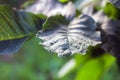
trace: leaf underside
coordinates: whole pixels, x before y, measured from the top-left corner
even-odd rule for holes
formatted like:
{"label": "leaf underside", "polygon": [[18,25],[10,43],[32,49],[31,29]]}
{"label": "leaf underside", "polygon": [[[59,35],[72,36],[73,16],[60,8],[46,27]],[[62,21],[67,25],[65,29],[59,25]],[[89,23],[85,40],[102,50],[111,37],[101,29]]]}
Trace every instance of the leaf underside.
{"label": "leaf underside", "polygon": [[[74,19],[68,24],[62,22],[66,22],[64,21],[66,20],[58,19],[58,18],[62,18],[57,16],[57,19],[57,20],[52,19],[55,18],[56,18],[56,16],[53,16],[49,18],[48,19],[43,26],[46,29],[41,31],[36,35],[43,41],[41,43],[45,48],[46,49],[50,52],[55,53],[53,52],[58,53],[58,56],[69,55],[76,53],[79,53],[84,54],[87,50],[87,49],[90,45],[93,46],[100,43],[100,33],[95,31],[96,27],[97,27],[94,21],[90,16],[86,15],[82,15],[77,18]],[[49,27],[49,28],[46,27],[50,26]],[[61,21],[59,20],[63,20]]]}

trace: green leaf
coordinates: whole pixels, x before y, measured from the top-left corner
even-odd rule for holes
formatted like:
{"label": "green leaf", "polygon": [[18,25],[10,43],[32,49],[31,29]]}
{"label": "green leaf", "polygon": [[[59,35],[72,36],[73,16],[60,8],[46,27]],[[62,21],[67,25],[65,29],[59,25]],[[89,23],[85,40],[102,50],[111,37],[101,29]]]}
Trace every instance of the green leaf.
{"label": "green leaf", "polygon": [[84,54],[87,50],[87,49],[90,45],[93,46],[102,42],[100,40],[100,35],[99,30],[97,33],[96,28],[97,27],[94,21],[90,16],[82,14],[82,15],[79,16],[68,22],[65,18],[60,15],[54,16],[49,17],[46,21],[43,26],[43,30],[40,30],[37,35],[42,41],[41,43],[44,47],[46,49],[50,52],[55,53],[53,52],[58,53],[59,56],[68,55],[74,54],[75,53],[79,53]]}
{"label": "green leaf", "polygon": [[104,68],[102,64],[101,62],[100,64],[100,59],[95,59],[97,60],[92,59],[90,60],[85,64],[84,65],[79,71],[75,80],[90,80],[88,79],[93,80],[98,80],[99,78],[99,76],[102,72]]}
{"label": "green leaf", "polygon": [[66,3],[70,1],[71,0],[59,0],[59,2],[64,3]]}
{"label": "green leaf", "polygon": [[7,40],[20,38],[30,36],[35,35],[35,32],[36,34],[38,30],[41,29],[42,21],[41,19],[40,19],[36,16],[32,14],[27,12],[14,10],[9,6],[1,5],[0,8],[0,40]]}
{"label": "green leaf", "polygon": [[49,17],[45,22],[43,25],[43,30],[45,30],[53,28],[61,24],[66,25],[70,24],[69,23],[69,21],[65,19],[66,18],[61,15],[54,15],[56,16]]}
{"label": "green leaf", "polygon": [[75,80],[98,80],[103,76],[103,72],[104,74],[109,68],[110,70],[111,66],[115,63],[115,58],[113,56],[106,54],[105,54],[101,56],[96,58],[93,58],[88,61],[84,64],[82,66],[79,70],[76,76]]}
{"label": "green leaf", "polygon": [[31,13],[25,12],[21,10],[13,10],[10,6],[4,5],[0,5],[0,54],[5,54],[14,53],[20,49],[24,41],[30,37],[36,35],[36,34],[38,31],[38,30],[42,29],[42,25],[43,21],[41,17],[40,19],[40,15],[38,18],[38,16]]}
{"label": "green leaf", "polygon": [[23,43],[27,38],[28,37],[25,37],[23,38],[11,40],[0,41],[0,54],[11,54],[17,52],[21,47]]}
{"label": "green leaf", "polygon": [[113,5],[109,3],[108,2],[104,8],[104,11],[107,16],[113,19],[119,19],[120,18],[119,13],[120,15],[120,10]]}

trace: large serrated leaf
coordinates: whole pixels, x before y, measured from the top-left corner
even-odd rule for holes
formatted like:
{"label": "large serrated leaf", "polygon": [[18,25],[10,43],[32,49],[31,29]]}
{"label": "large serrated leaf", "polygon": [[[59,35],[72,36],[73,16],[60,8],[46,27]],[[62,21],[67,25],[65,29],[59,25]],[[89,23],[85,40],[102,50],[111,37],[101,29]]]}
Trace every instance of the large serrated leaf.
{"label": "large serrated leaf", "polygon": [[[39,32],[38,35],[38,37],[44,42],[41,42],[42,46],[43,44],[45,48],[49,51],[53,53],[53,52],[58,53],[59,56],[68,55],[76,53],[80,53],[84,54],[87,50],[87,49],[90,45],[93,46],[100,43],[100,32],[98,32],[95,30],[97,27],[94,21],[90,16],[86,15],[82,14],[84,15],[79,16],[79,17],[74,19],[70,22],[68,23],[64,23],[68,21],[66,20],[67,21],[63,20],[66,18],[60,19],[63,17],[54,16],[50,17],[44,25],[43,27],[45,28],[45,29]],[[55,20],[54,18],[56,17],[57,19]]]}
{"label": "large serrated leaf", "polygon": [[39,29],[40,31],[42,24],[42,19],[39,18],[35,15],[27,12],[25,12],[21,10],[13,10],[10,6],[4,5],[0,5],[0,54],[5,54],[14,53],[19,50],[22,45],[23,42],[28,38],[36,34]]}
{"label": "large serrated leaf", "polygon": [[41,20],[34,15],[30,13],[22,11],[13,10],[10,6],[1,5],[0,8],[0,40],[6,40],[20,38],[27,36],[35,35],[36,32],[41,28],[42,22]]}

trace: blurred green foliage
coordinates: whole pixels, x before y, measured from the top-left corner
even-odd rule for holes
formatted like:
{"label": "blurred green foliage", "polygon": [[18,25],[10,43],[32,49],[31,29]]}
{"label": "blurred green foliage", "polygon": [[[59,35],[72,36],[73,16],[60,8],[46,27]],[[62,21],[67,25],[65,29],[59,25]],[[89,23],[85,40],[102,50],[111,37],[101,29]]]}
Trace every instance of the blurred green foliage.
{"label": "blurred green foliage", "polygon": [[[55,54],[49,54],[46,50],[42,49],[44,48],[37,43],[39,43],[39,39],[35,38],[28,40],[23,46],[21,50],[16,54],[9,56],[11,55],[5,55],[0,57],[3,58],[0,62],[0,80],[89,80],[87,79],[94,80],[100,80],[102,77],[102,80],[110,80],[111,77],[111,80],[118,80],[120,79],[118,76],[119,79],[114,79],[114,76],[112,75],[118,75],[119,72],[116,70],[118,70],[116,65],[115,64],[115,58],[112,56],[108,54],[104,54],[98,57],[92,57],[90,52],[89,51],[87,55],[81,55],[77,54],[73,56],[60,58]],[[76,64],[73,70],[72,70],[67,74],[63,77],[59,79],[57,76],[58,73],[61,68],[64,67],[63,65],[72,58],[75,59]],[[110,79],[109,77],[110,75]]]}
{"label": "blurred green foliage", "polygon": [[[39,40],[35,38],[32,39],[26,42],[21,50],[16,54],[10,56],[6,55],[7,56],[0,56],[5,58],[4,59],[0,61],[1,66],[0,67],[0,80],[55,80],[57,77],[57,73],[60,68],[65,62],[71,58],[72,57],[61,58],[55,57],[57,56],[53,54],[53,55],[50,54],[46,51],[38,44],[39,42]],[[9,58],[8,60],[6,59]]]}
{"label": "blurred green foliage", "polygon": [[[118,64],[116,63],[116,59],[112,56],[106,53],[107,54],[101,54],[100,56],[94,57],[90,54],[92,54],[92,51],[88,51],[88,54],[84,55],[81,55],[77,54],[72,56],[60,58],[55,54],[51,54],[45,50],[44,51],[43,47],[38,44],[40,41],[40,40],[36,38],[29,39],[31,40],[26,41],[22,48],[18,53],[11,55],[1,55],[0,58],[0,80],[120,80],[120,76]],[[75,61],[75,64],[73,69],[69,69],[70,71],[62,77],[60,78],[58,78],[58,73],[61,68],[65,68],[64,67],[63,65],[67,63],[67,62],[72,59],[76,60]],[[111,5],[107,5],[106,9],[105,7],[105,13],[106,11],[107,15],[113,18],[117,17],[117,15],[118,9],[116,12],[116,9],[109,7]],[[97,51],[96,54],[98,53]]]}
{"label": "blurred green foliage", "polygon": [[107,3],[105,7],[103,9],[105,13],[106,15],[107,13],[107,16],[113,19],[120,19],[120,16],[117,14],[120,14],[120,10],[112,4],[111,3]]}

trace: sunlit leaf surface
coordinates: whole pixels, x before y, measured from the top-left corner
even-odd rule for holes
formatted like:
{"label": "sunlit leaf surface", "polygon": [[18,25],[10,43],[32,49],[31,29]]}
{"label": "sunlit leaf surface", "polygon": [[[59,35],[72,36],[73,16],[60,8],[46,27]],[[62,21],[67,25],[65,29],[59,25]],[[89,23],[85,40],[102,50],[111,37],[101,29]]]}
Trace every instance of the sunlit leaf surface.
{"label": "sunlit leaf surface", "polygon": [[53,16],[49,18],[48,19],[43,26],[44,28],[44,30],[40,31],[37,35],[42,41],[41,43],[45,48],[46,49],[51,52],[54,53],[52,52],[58,53],[58,56],[69,55],[76,53],[78,53],[85,54],[87,50],[87,49],[91,44],[91,46],[95,46],[95,45],[100,43],[100,32],[98,32],[95,30],[97,26],[96,25],[94,21],[90,16],[86,15],[82,14],[84,15],[79,16],[79,17],[74,19],[70,22],[68,24],[67,19],[65,22],[65,18],[59,15],[55,16]]}

